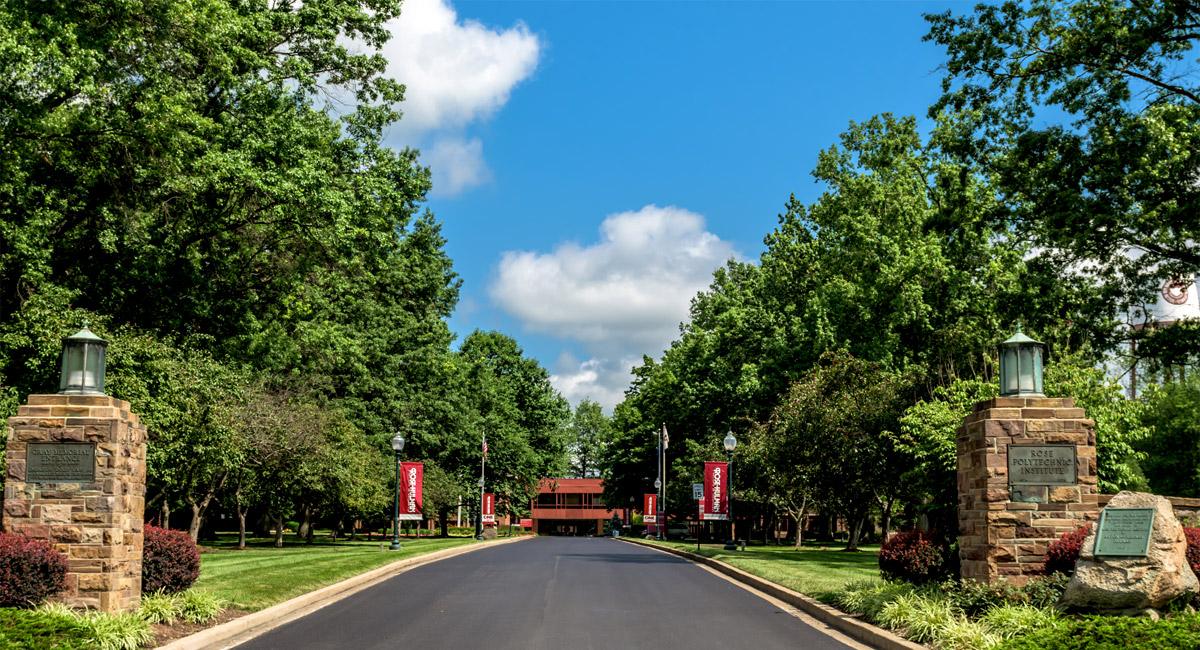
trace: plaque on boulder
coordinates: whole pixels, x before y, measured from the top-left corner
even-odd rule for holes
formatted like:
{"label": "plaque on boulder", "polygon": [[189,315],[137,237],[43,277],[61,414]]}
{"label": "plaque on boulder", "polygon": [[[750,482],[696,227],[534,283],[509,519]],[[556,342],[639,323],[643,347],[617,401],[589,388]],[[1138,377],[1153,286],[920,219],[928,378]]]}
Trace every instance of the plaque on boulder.
{"label": "plaque on boulder", "polygon": [[1075,445],[1024,445],[1010,444],[1008,448],[1007,459],[1009,481],[1010,485],[1075,485],[1077,481],[1076,449]]}
{"label": "plaque on boulder", "polygon": [[95,446],[90,443],[29,443],[27,448],[26,481],[38,483],[60,483],[81,482],[86,483],[95,481]]}
{"label": "plaque on boulder", "polygon": [[[1186,559],[1187,543],[1183,528],[1166,498],[1151,494],[1123,491],[1113,497],[1103,513],[1103,523],[1093,528],[1082,544],[1074,575],[1059,602],[1060,607],[1109,613],[1141,614],[1148,609],[1162,609],[1175,598],[1188,597],[1200,591],[1200,584]],[[1102,533],[1110,539],[1104,544],[1120,553],[1100,554]],[[1141,537],[1149,521],[1148,541]]]}
{"label": "plaque on boulder", "polygon": [[1147,556],[1153,529],[1155,508],[1108,508],[1102,511],[1097,530],[1094,555],[1099,556]]}

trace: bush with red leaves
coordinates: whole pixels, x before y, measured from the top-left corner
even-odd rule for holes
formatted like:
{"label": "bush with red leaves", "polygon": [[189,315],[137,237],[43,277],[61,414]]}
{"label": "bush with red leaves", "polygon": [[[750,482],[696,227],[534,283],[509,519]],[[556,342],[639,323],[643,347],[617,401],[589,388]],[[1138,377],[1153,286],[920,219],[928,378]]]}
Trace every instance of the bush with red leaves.
{"label": "bush with red leaves", "polygon": [[1048,546],[1045,558],[1045,570],[1048,575],[1059,573],[1070,575],[1074,572],[1074,567],[1079,557],[1081,545],[1091,530],[1092,524],[1090,523],[1085,526],[1064,534]]}
{"label": "bush with red leaves", "polygon": [[67,558],[46,541],[27,538],[21,535],[0,533],[0,607],[30,608],[35,606],[54,594],[66,588]]}
{"label": "bush with red leaves", "polygon": [[151,525],[145,525],[144,530],[143,564],[142,575],[142,589],[144,593],[161,592],[168,594],[173,594],[189,589],[199,576],[200,562],[198,547],[186,532],[159,528]]}
{"label": "bush with red leaves", "polygon": [[921,584],[943,578],[948,571],[947,558],[950,551],[949,547],[941,537],[924,531],[909,531],[897,534],[883,544],[878,555],[881,575],[886,579],[907,581],[916,584]]}
{"label": "bush with red leaves", "polygon": [[1200,576],[1200,528],[1185,527],[1184,531],[1187,542],[1186,557],[1188,562],[1194,573]]}

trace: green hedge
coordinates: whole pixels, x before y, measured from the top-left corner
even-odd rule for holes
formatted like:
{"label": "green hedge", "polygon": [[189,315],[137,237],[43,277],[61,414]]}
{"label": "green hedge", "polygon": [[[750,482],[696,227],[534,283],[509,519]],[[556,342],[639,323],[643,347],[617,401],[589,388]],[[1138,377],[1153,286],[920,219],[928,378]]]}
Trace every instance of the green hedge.
{"label": "green hedge", "polygon": [[0,608],[0,650],[90,650],[94,647],[90,630],[83,624],[49,614],[40,610],[27,610],[8,608]]}
{"label": "green hedge", "polygon": [[1156,650],[1200,648],[1200,614],[1175,615],[1158,621],[1142,618],[1092,616],[1073,619],[1063,619],[1056,627],[1041,630],[1009,640],[1000,646],[1000,650]]}

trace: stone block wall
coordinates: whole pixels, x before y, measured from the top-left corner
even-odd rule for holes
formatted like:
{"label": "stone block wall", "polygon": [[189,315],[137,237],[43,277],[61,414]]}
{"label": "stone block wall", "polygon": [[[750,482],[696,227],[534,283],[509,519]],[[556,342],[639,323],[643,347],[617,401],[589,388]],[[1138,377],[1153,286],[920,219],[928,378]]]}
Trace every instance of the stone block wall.
{"label": "stone block wall", "polygon": [[[1048,543],[1098,517],[1094,421],[1087,419],[1083,409],[1075,408],[1073,398],[999,398],[978,402],[957,432],[959,515],[959,543],[963,578],[986,582],[1006,580],[1019,585],[1044,570],[1044,556]],[[1077,484],[1060,486],[1009,486],[1008,453],[1009,444],[1054,445],[1075,445]]]}
{"label": "stone block wall", "polygon": [[[7,473],[4,492],[3,531],[48,540],[69,558],[68,590],[57,597],[70,605],[108,611],[123,611],[137,608],[141,593],[142,535],[146,471],[146,431],[124,401],[106,396],[33,395],[7,423]],[[93,443],[95,448],[95,474],[93,482],[26,482],[27,449],[30,443],[59,443],[63,442]]]}

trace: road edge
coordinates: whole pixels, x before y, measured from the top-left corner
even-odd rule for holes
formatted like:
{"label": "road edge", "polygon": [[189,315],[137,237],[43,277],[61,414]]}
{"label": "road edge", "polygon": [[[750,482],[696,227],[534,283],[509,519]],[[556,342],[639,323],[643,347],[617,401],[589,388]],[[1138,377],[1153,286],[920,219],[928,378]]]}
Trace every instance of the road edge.
{"label": "road edge", "polygon": [[734,580],[795,607],[812,617],[840,631],[850,637],[881,650],[928,650],[928,647],[905,639],[891,632],[872,625],[794,590],[769,581],[717,560],[678,549],[618,536],[617,540],[672,554],[709,567]]}
{"label": "road edge", "polygon": [[518,542],[536,536],[521,536],[491,541],[481,544],[470,544],[403,559],[255,612],[246,615],[157,647],[156,650],[225,650],[250,640],[282,625],[302,617],[417,566],[497,545]]}

